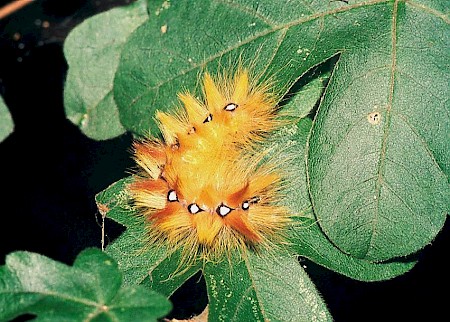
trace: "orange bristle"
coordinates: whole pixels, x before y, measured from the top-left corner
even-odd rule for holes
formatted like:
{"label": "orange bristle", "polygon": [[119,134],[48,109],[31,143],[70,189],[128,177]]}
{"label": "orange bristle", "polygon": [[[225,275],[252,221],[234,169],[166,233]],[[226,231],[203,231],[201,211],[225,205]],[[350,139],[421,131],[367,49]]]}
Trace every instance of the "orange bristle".
{"label": "orange bristle", "polygon": [[246,215],[243,211],[236,211],[235,213],[231,214],[225,218],[224,223],[228,226],[237,231],[244,236],[246,240],[250,241],[252,243],[257,243],[262,241],[262,239],[257,231],[252,227],[251,222],[250,224]]}

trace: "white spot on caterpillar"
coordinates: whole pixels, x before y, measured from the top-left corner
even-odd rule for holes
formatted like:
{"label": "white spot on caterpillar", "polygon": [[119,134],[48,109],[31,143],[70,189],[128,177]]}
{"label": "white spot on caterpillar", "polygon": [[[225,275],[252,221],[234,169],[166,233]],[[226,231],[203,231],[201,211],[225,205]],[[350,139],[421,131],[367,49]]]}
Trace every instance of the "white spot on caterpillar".
{"label": "white spot on caterpillar", "polygon": [[176,191],[174,190],[170,190],[168,193],[167,200],[170,202],[174,202],[178,201],[178,197]]}
{"label": "white spot on caterpillar", "polygon": [[205,123],[212,121],[212,114],[209,114],[205,120],[202,122]]}
{"label": "white spot on caterpillar", "polygon": [[191,204],[187,207],[189,212],[192,214],[196,214],[200,212],[201,211],[203,210],[195,203],[193,203]]}
{"label": "white spot on caterpillar", "polygon": [[234,103],[231,103],[227,104],[224,108],[225,111],[233,111],[237,109],[238,105]]}
{"label": "white spot on caterpillar", "polygon": [[217,209],[217,213],[221,216],[223,217],[229,214],[233,209],[223,204],[221,204]]}

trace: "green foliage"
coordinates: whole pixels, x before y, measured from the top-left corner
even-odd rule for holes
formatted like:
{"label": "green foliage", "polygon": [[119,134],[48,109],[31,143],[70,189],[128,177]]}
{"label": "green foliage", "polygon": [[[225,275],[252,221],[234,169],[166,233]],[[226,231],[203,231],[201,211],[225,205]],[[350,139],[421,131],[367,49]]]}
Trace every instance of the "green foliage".
{"label": "green foliage", "polygon": [[171,305],[165,297],[147,288],[140,286],[122,286],[122,274],[118,269],[114,260],[100,250],[94,248],[85,250],[79,254],[72,267],[54,261],[39,254],[22,251],[12,253],[7,256],[5,266],[0,267],[0,321],[7,321],[22,314],[29,313],[38,315],[40,321],[115,321],[136,321],[136,315],[147,321],[153,321],[167,314],[171,310]]}
{"label": "green foliage", "polygon": [[299,264],[296,257],[281,252],[275,255],[263,256],[251,254],[242,261],[235,261],[232,266],[226,261],[217,264],[207,263],[203,271],[207,285],[209,298],[209,321],[289,321],[293,319],[300,321],[333,321],[310,279]]}
{"label": "green foliage", "polygon": [[[131,210],[125,187],[126,177],[97,195],[97,203],[106,216],[127,227],[126,232],[107,248],[107,253],[117,260],[126,285],[143,284],[169,296],[188,278],[202,269],[207,284],[210,303],[209,320],[242,320],[246,318],[284,320],[289,316],[302,316],[322,320],[331,319],[315,288],[295,259],[299,255],[354,279],[372,281],[392,278],[410,270],[416,262],[410,257],[431,242],[442,228],[450,203],[449,169],[450,127],[448,100],[449,13],[449,3],[444,1],[358,0],[349,2],[316,0],[284,3],[275,0],[201,1],[137,1],[134,5],[109,11],[87,20],[70,34],[64,46],[69,68],[65,91],[67,117],[91,138],[108,139],[129,131],[138,136],[158,133],[153,117],[155,110],[168,110],[178,105],[176,93],[186,90],[199,92],[199,78],[205,70],[216,72],[241,62],[267,78],[275,79],[274,88],[285,94],[295,82],[304,85],[293,92],[284,108],[303,119],[283,128],[266,143],[274,152],[272,157],[290,160],[283,165],[291,183],[285,202],[298,217],[289,234],[290,247],[285,251],[261,258],[252,254],[230,267],[226,261],[218,263],[197,263],[175,276],[170,275],[178,266],[178,254],[169,257],[165,249],[149,249],[145,244],[144,224]],[[331,60],[335,62],[324,92],[324,84],[330,72],[326,64]],[[313,110],[312,121],[305,117]],[[316,72],[304,77],[314,67]]]}
{"label": "green foliage", "polygon": [[[441,229],[450,203],[450,193],[448,177],[449,159],[448,83],[448,69],[445,61],[448,56],[448,19],[445,15],[446,7],[441,2],[369,1],[352,3],[320,1],[289,6],[270,0],[258,2],[257,7],[252,1],[218,2],[148,1],[148,19],[140,17],[132,27],[122,31],[122,39],[115,48],[114,62],[102,72],[108,74],[108,89],[112,86],[111,75],[115,75],[113,88],[115,104],[110,105],[108,115],[117,115],[124,129],[140,135],[157,130],[152,117],[156,109],[166,110],[176,105],[176,94],[181,90],[198,88],[198,76],[206,69],[214,71],[220,66],[227,66],[239,60],[268,76],[274,75],[280,91],[284,91],[307,70],[339,53],[339,58],[313,126],[308,153],[308,188],[320,226],[331,241],[346,254],[371,261],[382,261],[412,254],[427,245]],[[68,53],[95,41],[96,34],[87,37],[89,28],[109,26],[110,16],[103,14],[75,30],[65,48]],[[91,62],[72,64],[69,74],[81,76],[83,70],[94,70]],[[121,14],[132,18],[144,3],[140,0],[136,5],[122,10]],[[109,125],[111,120],[98,118],[94,123]],[[75,92],[70,82],[65,86],[68,93]],[[100,57],[101,50],[94,47],[91,52]],[[374,116],[378,117],[374,125],[369,119]],[[88,83],[81,88],[92,90]]]}
{"label": "green foliage", "polygon": [[0,142],[2,141],[12,133],[14,129],[14,126],[12,118],[6,105],[2,97],[0,97]]}

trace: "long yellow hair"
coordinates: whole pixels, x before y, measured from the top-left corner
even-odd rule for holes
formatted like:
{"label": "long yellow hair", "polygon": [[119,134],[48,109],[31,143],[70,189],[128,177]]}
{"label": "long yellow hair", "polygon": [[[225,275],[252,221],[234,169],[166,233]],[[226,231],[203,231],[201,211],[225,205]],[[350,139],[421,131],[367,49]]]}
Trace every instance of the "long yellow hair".
{"label": "long yellow hair", "polygon": [[277,116],[277,100],[275,95],[269,91],[269,86],[257,85],[246,69],[238,69],[234,75],[223,75],[214,79],[208,72],[203,75],[203,101],[188,93],[178,94],[184,108],[171,113],[157,112],[156,117],[163,139],[147,138],[134,142],[134,158],[140,169],[129,186],[132,198],[139,214],[145,218],[150,244],[154,246],[164,245],[171,251],[181,250],[183,258],[193,259],[201,257],[207,260],[217,260],[235,250],[245,253],[248,249],[267,248],[275,241],[280,239],[286,226],[291,220],[288,210],[279,205],[280,189],[283,177],[277,165],[264,163],[257,148],[266,136],[281,126],[282,122]]}

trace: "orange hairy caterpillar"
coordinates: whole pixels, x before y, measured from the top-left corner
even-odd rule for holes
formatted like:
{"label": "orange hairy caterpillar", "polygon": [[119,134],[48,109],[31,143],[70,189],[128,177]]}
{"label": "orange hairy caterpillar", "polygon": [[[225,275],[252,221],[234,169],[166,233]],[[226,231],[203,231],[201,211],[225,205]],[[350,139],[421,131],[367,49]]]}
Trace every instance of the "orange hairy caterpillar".
{"label": "orange hairy caterpillar", "polygon": [[157,112],[156,117],[163,139],[149,138],[134,142],[134,159],[140,168],[129,187],[135,206],[146,221],[146,227],[151,245],[164,245],[172,252],[181,250],[182,258],[194,259],[199,256],[206,260],[217,260],[237,249],[242,255],[249,249],[270,248],[274,241],[280,241],[287,224],[292,220],[286,208],[278,204],[283,177],[275,165],[261,162],[263,157],[257,152],[257,148],[264,138],[281,126],[282,122],[277,116],[277,99],[268,86],[258,85],[251,79],[247,70],[239,69],[234,75],[213,79],[209,73],[205,73],[203,81],[203,101],[188,93],[178,94],[184,108],[172,113]]}

